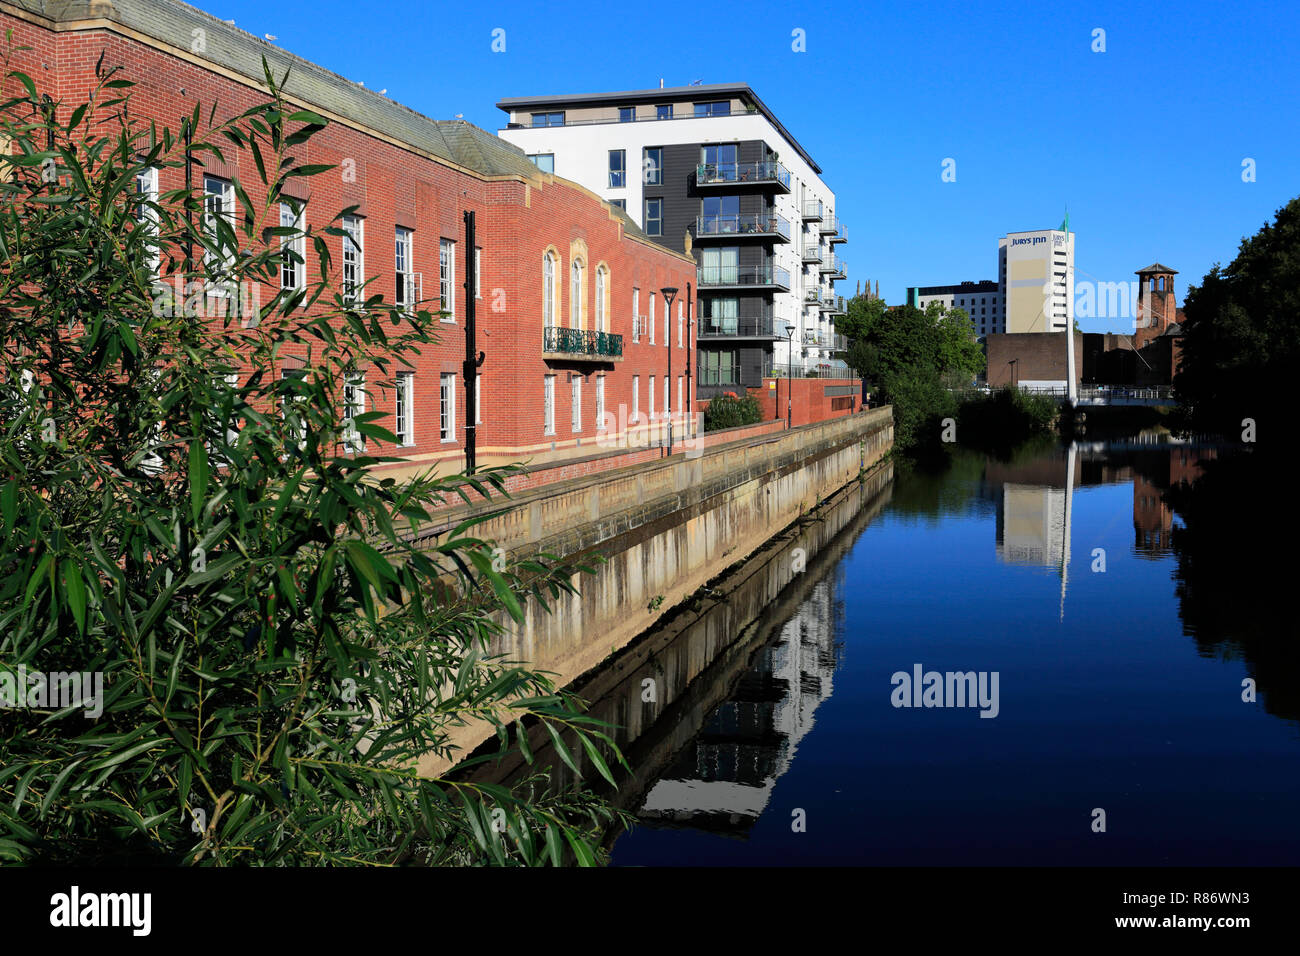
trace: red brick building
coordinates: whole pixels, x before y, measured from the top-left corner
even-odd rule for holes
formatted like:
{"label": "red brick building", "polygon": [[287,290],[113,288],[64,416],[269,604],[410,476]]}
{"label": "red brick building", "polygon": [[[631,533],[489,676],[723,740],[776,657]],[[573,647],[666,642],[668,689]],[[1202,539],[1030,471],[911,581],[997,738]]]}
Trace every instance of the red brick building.
{"label": "red brick building", "polygon": [[[347,266],[341,237],[328,237],[335,266],[354,269],[391,303],[406,295],[447,309],[439,344],[423,350],[408,382],[364,382],[365,409],[391,412],[390,429],[406,440],[399,451],[418,467],[463,465],[465,430],[465,210],[476,214],[477,348],[486,354],[480,373],[477,443],[480,464],[584,455],[643,440],[670,401],[674,415],[691,406],[690,358],[695,348],[685,301],[696,276],[694,259],[651,242],[624,213],[578,185],[538,170],[519,149],[464,121],[435,121],[175,0],[0,0],[0,24],[21,48],[9,66],[31,75],[39,91],[72,108],[94,88],[97,63],[133,81],[131,114],[173,129],[199,103],[204,121],[215,102],[217,123],[267,100],[262,58],[277,77],[291,73],[283,88],[290,101],[331,121],[294,156],[300,163],[334,165],[336,170],[306,179],[292,198],[306,201],[306,226],[323,226],[346,207],[357,206]],[[261,186],[250,155],[231,151],[225,164],[205,157],[193,187],[220,204],[234,181]],[[182,171],[162,168],[153,187],[161,192],[184,187]],[[654,320],[661,336],[634,335],[639,316]],[[660,289],[680,289],[670,315]]]}

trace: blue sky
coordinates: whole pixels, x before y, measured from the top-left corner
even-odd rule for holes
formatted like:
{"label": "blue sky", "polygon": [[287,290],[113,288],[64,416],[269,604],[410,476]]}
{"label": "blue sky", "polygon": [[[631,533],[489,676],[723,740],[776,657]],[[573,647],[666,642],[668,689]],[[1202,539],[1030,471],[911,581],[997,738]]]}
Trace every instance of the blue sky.
{"label": "blue sky", "polygon": [[[1178,270],[1178,297],[1216,262],[1230,262],[1242,237],[1251,234],[1300,191],[1300,16],[1295,1],[1259,3],[945,3],[780,3],[757,0],[643,4],[389,2],[198,0],[201,8],[304,57],[438,119],[457,115],[495,132],[505,116],[493,104],[508,96],[646,88],[694,82],[748,82],[821,166],[851,240],[841,251],[850,268],[842,292],[870,278],[890,303],[903,302],[905,287],[995,278],[997,239],[1008,232],[1059,226],[1067,203],[1076,240],[1077,280],[1128,281],[1135,270],[1157,260]],[[1080,319],[1084,331],[1122,330],[1123,320]],[[941,182],[943,159],[956,159],[956,182]],[[505,29],[506,52],[491,52],[492,30]],[[1242,182],[1242,161],[1255,160],[1256,182]],[[806,53],[791,50],[795,29],[806,31]],[[1091,51],[1096,28],[1105,29],[1105,53]]]}

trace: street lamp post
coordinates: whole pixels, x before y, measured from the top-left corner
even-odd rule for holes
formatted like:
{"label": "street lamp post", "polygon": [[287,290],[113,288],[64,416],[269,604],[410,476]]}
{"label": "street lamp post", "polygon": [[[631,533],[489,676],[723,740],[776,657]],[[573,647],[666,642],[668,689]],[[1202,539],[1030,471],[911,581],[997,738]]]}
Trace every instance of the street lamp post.
{"label": "street lamp post", "polygon": [[793,346],[792,337],[797,328],[794,324],[786,323],[788,343],[787,360],[787,429],[792,428],[792,388]]}
{"label": "street lamp post", "polygon": [[668,358],[667,370],[668,374],[668,379],[665,389],[664,405],[668,415],[668,455],[671,456],[673,448],[673,428],[670,391],[672,378],[671,371],[671,361],[672,357],[671,344],[672,305],[679,290],[675,287],[665,287],[660,290],[666,301],[666,318],[665,339]]}

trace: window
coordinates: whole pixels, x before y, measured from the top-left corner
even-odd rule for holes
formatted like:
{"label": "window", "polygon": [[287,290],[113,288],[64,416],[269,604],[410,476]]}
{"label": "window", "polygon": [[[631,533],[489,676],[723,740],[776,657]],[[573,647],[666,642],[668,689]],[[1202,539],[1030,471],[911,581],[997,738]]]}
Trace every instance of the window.
{"label": "window", "polygon": [[683,347],[684,325],[685,321],[684,308],[684,303],[679,299],[678,304],[677,339],[677,348]]}
{"label": "window", "polygon": [[441,309],[449,314],[441,319],[446,322],[455,322],[455,242],[447,239],[441,239],[439,247],[439,264]]}
{"label": "window", "polygon": [[730,101],[712,101],[710,102],[698,102],[694,103],[694,117],[726,116],[730,114]]}
{"label": "window", "polygon": [[[159,191],[158,182],[158,168],[149,167],[136,172],[136,191],[139,204],[136,209],[136,219],[149,236],[157,236],[158,210],[147,204],[157,203]],[[161,253],[156,247],[152,247],[148,257],[151,271],[156,272],[160,265]]]}
{"label": "window", "polygon": [[619,123],[635,121],[635,107],[619,107]]}
{"label": "window", "polygon": [[714,181],[734,181],[737,177],[737,144],[707,145],[702,148],[702,163],[708,168],[707,175]]}
{"label": "window", "polygon": [[645,199],[645,231],[648,236],[662,236],[663,232],[662,211],[663,199]]}
{"label": "window", "polygon": [[605,430],[605,376],[601,375],[596,377],[596,427],[598,431]]}
{"label": "window", "polygon": [[530,154],[526,157],[541,171],[553,174],[555,170],[553,153],[543,153],[541,154]]}
{"label": "window", "polygon": [[352,373],[346,376],[344,384],[344,444],[347,452],[355,454],[365,451],[365,438],[356,430],[354,419],[365,412],[365,398],[364,375],[357,373]]}
{"label": "window", "polygon": [[456,438],[455,399],[455,375],[450,373],[440,374],[440,441],[445,442],[454,442]]}
{"label": "window", "polygon": [[[306,436],[306,423],[304,419],[305,401],[303,395],[291,386],[287,386],[282,390],[281,403],[281,416],[286,425],[286,432],[295,439],[299,447],[303,446]],[[300,381],[306,378],[306,369],[283,369],[281,376],[284,381]]]}
{"label": "window", "polygon": [[571,290],[570,294],[571,314],[570,319],[572,329],[582,329],[583,264],[580,259],[575,259],[572,264],[571,271]]}
{"label": "window", "polygon": [[639,312],[639,288],[633,288],[633,328],[632,339],[634,343],[640,341],[641,327],[641,318]]}
{"label": "window", "polygon": [[728,196],[705,197],[700,205],[703,221],[701,231],[705,234],[730,234],[740,232],[740,197],[736,195]]}
{"label": "window", "polygon": [[554,254],[548,251],[544,257],[543,294],[543,309],[544,327],[549,328],[554,327],[555,323],[556,273],[556,258]]}
{"label": "window", "polygon": [[353,304],[358,300],[361,287],[364,280],[363,235],[364,220],[356,216],[343,216],[341,226],[344,231],[342,264],[343,294],[345,301]]}
{"label": "window", "polygon": [[280,227],[298,230],[300,235],[284,238],[282,244],[281,269],[281,289],[295,291],[303,288],[305,276],[305,236],[301,234],[302,228],[302,212],[290,203],[280,203]]}
{"label": "window", "polygon": [[399,446],[408,446],[414,444],[413,426],[414,422],[413,409],[413,372],[398,372],[395,378],[395,433]]}
{"label": "window", "polygon": [[656,294],[652,291],[649,295],[648,327],[649,337],[649,344],[655,344],[656,306]]}
{"label": "window", "polygon": [[475,247],[475,260],[474,264],[475,272],[475,299],[482,299],[482,290],[483,286],[482,282],[481,267],[482,263],[481,259],[482,247]]}
{"label": "window", "polygon": [[564,111],[556,112],[543,112],[531,114],[531,125],[534,127],[556,127],[564,125]]}
{"label": "window", "polygon": [[626,150],[609,150],[609,171],[608,184],[610,188],[621,188],[625,187]]}
{"label": "window", "polygon": [[555,387],[555,375],[545,375],[544,380],[544,434],[549,435],[555,435],[555,417],[554,413]]}
{"label": "window", "polygon": [[[235,240],[233,234],[235,200],[232,182],[209,176],[204,176],[205,192],[203,223],[203,233],[216,248],[224,252],[205,251],[205,263],[210,271],[217,276],[223,275],[233,262]],[[211,295],[228,295],[230,290],[219,285],[208,290]],[[223,241],[221,225],[223,221],[230,231]]]}
{"label": "window", "polygon": [[595,284],[595,331],[604,332],[608,331],[606,320],[607,271],[603,265],[597,268]]}
{"label": "window", "polygon": [[701,263],[699,273],[700,284],[737,284],[739,276],[739,247],[722,247],[720,248],[706,248],[701,250]]}
{"label": "window", "polygon": [[571,381],[571,400],[572,432],[580,432],[582,428],[581,401],[582,401],[582,377],[575,375]]}
{"label": "window", "polygon": [[672,104],[662,104],[656,106],[656,119],[661,120],[671,119],[673,116],[673,108]]}
{"label": "window", "polygon": [[632,411],[630,421],[635,423],[639,418],[639,397],[640,375],[634,375],[633,380],[632,405]]}
{"label": "window", "polygon": [[669,382],[669,376],[665,375],[663,378],[663,392],[664,416],[668,417],[671,413]]}
{"label": "window", "polygon": [[475,412],[474,421],[476,426],[482,424],[481,411],[481,402],[483,391],[482,377],[481,373],[477,373],[475,377]]}
{"label": "window", "polygon": [[708,351],[700,353],[701,365],[701,385],[717,385],[736,384],[735,375],[737,364],[735,353],[730,351]]}
{"label": "window", "polygon": [[734,297],[727,298],[707,297],[701,301],[701,330],[707,334],[737,335],[738,331],[738,313],[739,299]]}
{"label": "window", "polygon": [[395,231],[395,304],[402,307],[408,307],[415,304],[418,299],[414,274],[412,270],[413,259],[413,230],[398,226]]}
{"label": "window", "polygon": [[678,415],[682,415],[683,403],[683,388],[684,378],[680,374],[677,379],[677,402],[676,406],[678,410]]}
{"label": "window", "polygon": [[662,185],[662,147],[657,147],[643,149],[643,180],[645,185]]}
{"label": "window", "polygon": [[651,422],[655,419],[655,377],[652,375],[648,377],[648,417]]}
{"label": "window", "polygon": [[626,199],[619,198],[621,199],[613,199],[609,200],[610,204],[626,211]]}

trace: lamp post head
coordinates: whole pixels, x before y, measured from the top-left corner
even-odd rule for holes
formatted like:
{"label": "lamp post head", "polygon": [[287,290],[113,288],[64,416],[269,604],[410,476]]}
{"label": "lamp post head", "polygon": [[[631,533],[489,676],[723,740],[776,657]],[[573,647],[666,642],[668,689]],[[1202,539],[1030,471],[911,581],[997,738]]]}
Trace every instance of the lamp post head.
{"label": "lamp post head", "polygon": [[677,287],[665,287],[660,290],[670,307],[675,297],[679,291]]}

